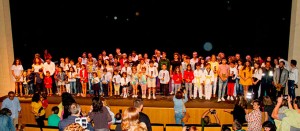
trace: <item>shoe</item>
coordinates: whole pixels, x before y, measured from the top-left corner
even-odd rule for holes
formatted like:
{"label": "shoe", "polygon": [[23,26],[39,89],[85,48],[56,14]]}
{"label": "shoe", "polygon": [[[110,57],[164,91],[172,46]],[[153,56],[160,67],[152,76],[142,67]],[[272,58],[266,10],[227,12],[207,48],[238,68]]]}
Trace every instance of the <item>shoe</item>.
{"label": "shoe", "polygon": [[155,95],[153,95],[153,99],[156,99]]}
{"label": "shoe", "polygon": [[142,98],[146,98],[146,96],[144,95],[142,95]]}
{"label": "shoe", "polygon": [[150,96],[149,94],[148,99],[151,99],[151,95]]}
{"label": "shoe", "polygon": [[217,102],[220,102],[221,101],[220,97]]}
{"label": "shoe", "polygon": [[226,100],[222,97],[221,100],[224,101]]}
{"label": "shoe", "polygon": [[230,99],[232,102],[234,100],[233,96],[231,96]]}
{"label": "shoe", "polygon": [[198,97],[202,100],[202,96]]}
{"label": "shoe", "polygon": [[174,93],[173,90],[170,94],[171,95],[175,94]]}
{"label": "shoe", "polygon": [[227,100],[231,99],[230,98],[230,96],[227,96]]}

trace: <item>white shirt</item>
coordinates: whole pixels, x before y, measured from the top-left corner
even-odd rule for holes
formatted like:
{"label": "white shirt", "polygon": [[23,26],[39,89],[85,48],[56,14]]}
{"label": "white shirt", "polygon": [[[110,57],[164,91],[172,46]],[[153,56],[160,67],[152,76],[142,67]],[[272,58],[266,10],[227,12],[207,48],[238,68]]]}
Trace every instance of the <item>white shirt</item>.
{"label": "white shirt", "polygon": [[46,61],[43,66],[44,66],[44,70],[42,71],[44,71],[44,75],[46,75],[46,72],[49,71],[51,76],[54,74],[55,70],[55,66],[54,62],[51,61],[49,65]]}
{"label": "white shirt", "polygon": [[256,79],[261,80],[262,76],[262,69],[261,68],[259,69],[255,69],[253,75],[253,77],[258,78]]}
{"label": "white shirt", "polygon": [[288,80],[294,80],[296,85],[298,81],[298,68],[296,67],[292,68],[291,68],[289,72],[289,75]]}
{"label": "white shirt", "polygon": [[[159,73],[158,78],[160,79],[160,83],[165,84],[167,84],[170,80],[169,71],[165,70],[160,70]],[[164,78],[164,80],[161,79]]]}
{"label": "white shirt", "polygon": [[198,69],[200,70],[195,69],[197,70],[194,70],[194,76],[193,83],[203,83],[203,82],[202,78],[204,74],[202,70]]}
{"label": "white shirt", "polygon": [[230,74],[233,74],[234,75],[233,79],[236,79],[238,75],[238,72],[236,67],[232,68],[231,66],[229,69],[230,70]]}
{"label": "white shirt", "polygon": [[127,67],[126,69],[125,65],[121,70],[121,74],[124,72],[128,73],[127,74],[127,76],[130,76],[132,73],[131,67]]}
{"label": "white shirt", "polygon": [[[156,67],[150,67],[150,66],[147,68],[146,75],[151,76],[154,78],[156,78],[158,76],[158,72]],[[149,79],[151,78],[149,77],[148,77]]]}
{"label": "white shirt", "polygon": [[114,83],[115,84],[120,84],[121,82],[121,77],[118,73],[117,75],[114,75],[112,80]]}
{"label": "white shirt", "polygon": [[[19,76],[20,78],[19,82],[20,81],[23,81],[22,77],[23,79],[21,72],[22,74],[23,68],[23,66],[21,65],[12,65],[11,70],[14,71],[15,76]],[[15,77],[13,77],[13,80],[16,81]]]}
{"label": "white shirt", "polygon": [[127,76],[125,80],[122,76],[121,81],[121,86],[124,86],[124,84],[127,88],[129,81],[130,83],[130,80]]}

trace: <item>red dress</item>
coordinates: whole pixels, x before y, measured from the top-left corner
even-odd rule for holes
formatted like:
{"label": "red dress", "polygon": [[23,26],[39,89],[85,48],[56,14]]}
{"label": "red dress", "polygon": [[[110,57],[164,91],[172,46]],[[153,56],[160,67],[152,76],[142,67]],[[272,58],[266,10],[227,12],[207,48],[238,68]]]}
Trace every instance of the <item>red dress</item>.
{"label": "red dress", "polygon": [[52,78],[50,77],[46,77],[45,76],[44,81],[45,88],[52,88]]}
{"label": "red dress", "polygon": [[87,83],[88,81],[88,73],[86,69],[82,69],[81,71],[80,69],[80,75],[79,73],[81,81],[82,82]]}

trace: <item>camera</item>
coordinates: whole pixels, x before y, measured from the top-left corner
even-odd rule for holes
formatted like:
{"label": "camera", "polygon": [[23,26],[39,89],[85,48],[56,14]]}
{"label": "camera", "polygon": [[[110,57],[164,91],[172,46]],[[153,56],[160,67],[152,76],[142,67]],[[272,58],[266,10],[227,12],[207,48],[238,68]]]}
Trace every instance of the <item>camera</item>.
{"label": "camera", "polygon": [[88,122],[86,117],[81,117],[83,118],[75,118],[75,123],[76,123],[80,124],[83,128],[87,128],[87,126]]}
{"label": "camera", "polygon": [[283,98],[284,99],[288,99],[288,95],[284,95]]}
{"label": "camera", "polygon": [[212,115],[213,114],[216,114],[216,110],[214,109],[210,111]]}

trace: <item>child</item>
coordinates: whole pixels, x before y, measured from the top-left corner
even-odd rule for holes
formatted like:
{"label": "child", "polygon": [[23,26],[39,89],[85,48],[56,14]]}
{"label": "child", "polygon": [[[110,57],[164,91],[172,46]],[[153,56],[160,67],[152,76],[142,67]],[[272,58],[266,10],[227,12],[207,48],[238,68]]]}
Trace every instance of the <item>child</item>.
{"label": "child", "polygon": [[174,81],[175,92],[180,91],[181,87],[182,79],[182,74],[180,70],[180,68],[181,67],[177,66],[176,65],[175,70],[173,74],[173,77],[172,78]]}
{"label": "child", "polygon": [[212,87],[215,79],[214,78],[214,73],[211,69],[211,67],[210,63],[206,63],[205,68],[206,66],[206,68],[203,73],[204,73],[203,82],[203,83],[205,90],[205,98],[206,100],[210,100],[211,99],[212,91]]}
{"label": "child", "polygon": [[36,74],[32,73],[32,69],[28,69],[27,72],[26,81],[27,79],[28,88],[28,92],[29,96],[32,96],[34,94],[34,90],[33,86],[34,88],[34,83],[35,75]]}
{"label": "child", "polygon": [[112,80],[114,84],[114,95],[120,95],[120,91],[119,93],[120,89],[121,77],[118,72],[118,70],[114,70],[114,75]]}
{"label": "child", "polygon": [[146,98],[146,86],[147,82],[146,69],[145,67],[142,67],[141,72],[139,74],[139,82],[141,87],[142,93],[142,98]]}
{"label": "child", "polygon": [[42,105],[42,106],[45,110],[48,106],[47,94],[46,93],[42,93],[41,95],[42,101],[41,99]]}
{"label": "child", "polygon": [[52,107],[52,113],[48,118],[48,126],[54,126],[58,127],[58,123],[60,122],[60,117],[58,116],[59,108],[57,106],[53,106],[55,107]]}
{"label": "child", "polygon": [[194,95],[192,93],[192,89],[193,83],[192,82],[194,78],[194,73],[191,67],[191,64],[187,64],[186,70],[184,72],[185,89],[190,97]]}
{"label": "child", "polygon": [[24,76],[22,76],[23,78],[23,86],[22,86],[24,89],[25,96],[28,96],[28,86],[27,73],[25,70],[22,75]]}
{"label": "child", "polygon": [[232,60],[232,62],[230,62],[230,69],[229,67],[230,73],[228,79],[227,87],[228,87],[227,93],[228,95],[227,100],[231,99],[229,100],[233,101],[234,100],[233,96],[235,83],[236,82],[237,72],[237,67],[236,69],[235,64]]}
{"label": "child", "polygon": [[67,75],[68,75],[68,81],[70,84],[70,90],[71,94],[76,94],[77,93],[76,86],[76,77],[77,73],[76,73],[74,68],[72,65],[70,68],[69,66],[69,71]]}
{"label": "child", "polygon": [[158,77],[160,81],[160,86],[162,93],[163,91],[164,96],[167,96],[169,93],[169,84],[168,84],[170,80],[170,77],[169,72],[167,69],[166,71],[167,65],[165,64],[162,65],[162,70],[159,71],[159,73]]}
{"label": "child", "polygon": [[40,68],[38,73],[35,74],[35,80],[34,84],[36,85],[36,89],[39,94],[41,93],[42,90],[43,92],[43,81],[44,77],[43,70],[44,69]]}
{"label": "child", "polygon": [[127,73],[125,72],[122,73],[121,83],[123,95],[123,98],[127,98],[128,94],[128,90],[129,82],[130,82],[127,76]]}
{"label": "child", "polygon": [[132,73],[131,77],[130,81],[131,79],[131,84],[133,89],[133,93],[132,97],[135,98],[137,98],[138,94],[137,95],[138,91],[138,77],[137,68],[132,68]]}
{"label": "child", "polygon": [[82,96],[82,97],[86,97],[86,89],[87,91],[86,87],[87,89],[86,85],[87,87],[88,77],[88,73],[86,69],[86,65],[82,64],[81,69],[79,74],[82,87],[82,93],[83,91]]}
{"label": "child", "polygon": [[70,93],[71,95],[71,90],[70,86],[69,75],[68,75],[70,71],[68,70],[66,70],[65,73],[67,78],[65,80],[65,84],[66,92]]}
{"label": "child", "polygon": [[47,91],[48,96],[51,96],[52,94],[52,79],[50,75],[50,72],[48,71],[46,71],[46,75],[44,79],[44,84]]}
{"label": "child", "polygon": [[67,77],[64,71],[63,72],[63,67],[59,67],[58,70],[58,72],[56,76],[57,80],[57,85],[58,85],[57,89],[59,97],[65,90],[65,82]]}
{"label": "child", "polygon": [[154,66],[154,61],[152,60],[149,61],[149,66],[147,72],[147,78],[148,92],[149,94],[148,99],[151,99],[151,89],[153,94],[153,99],[156,99],[155,94],[156,82],[156,78],[158,74],[157,68],[155,67]]}
{"label": "child", "polygon": [[77,63],[76,66],[77,67],[73,69],[76,71],[76,84],[75,82],[76,87],[75,87],[77,92],[77,96],[78,96],[82,95],[80,96],[84,95],[82,93],[82,87],[80,79],[80,76],[81,64]]}
{"label": "child", "polygon": [[100,81],[100,80],[97,74],[97,72],[93,72],[92,87],[94,91],[94,95],[95,97],[99,97],[100,95],[100,83],[99,85]]}
{"label": "child", "polygon": [[101,76],[102,85],[104,94],[104,97],[108,97],[109,83],[111,80],[112,76],[110,72],[109,73],[105,67],[103,70],[102,78]]}
{"label": "child", "polygon": [[[196,99],[197,97],[197,92],[198,90],[199,98],[202,99],[203,94],[202,90],[203,91],[202,89],[203,85],[202,87],[203,81],[202,82],[203,70],[202,72],[201,67],[200,63],[197,63],[196,66],[196,70],[194,70],[194,81],[193,79],[194,87],[194,97],[192,98]],[[191,99],[191,96],[190,97]]]}

